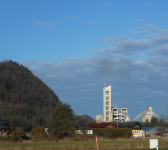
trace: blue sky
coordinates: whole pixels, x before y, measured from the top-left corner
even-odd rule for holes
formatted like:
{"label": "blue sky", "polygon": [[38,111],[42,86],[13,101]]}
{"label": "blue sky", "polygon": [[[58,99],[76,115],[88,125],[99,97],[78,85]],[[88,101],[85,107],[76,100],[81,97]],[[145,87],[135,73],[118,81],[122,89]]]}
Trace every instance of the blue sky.
{"label": "blue sky", "polygon": [[51,1],[35,0],[24,1],[18,0],[15,1],[11,0],[1,0],[0,3],[0,61],[11,60],[18,62],[28,67],[37,76],[50,87],[52,88],[59,97],[61,101],[70,104],[77,115],[89,115],[94,118],[98,114],[103,114],[102,98],[103,96],[103,87],[104,83],[112,86],[112,105],[115,104],[122,108],[127,108],[131,119],[137,116],[149,106],[153,107],[153,111],[159,115],[166,113],[166,106],[168,103],[168,46],[168,0],[159,1],[153,0],[144,1],[146,0],[136,1],[132,0],[124,1],[116,1],[108,0],[104,1],[98,0],[71,0],[60,1],[56,0]]}

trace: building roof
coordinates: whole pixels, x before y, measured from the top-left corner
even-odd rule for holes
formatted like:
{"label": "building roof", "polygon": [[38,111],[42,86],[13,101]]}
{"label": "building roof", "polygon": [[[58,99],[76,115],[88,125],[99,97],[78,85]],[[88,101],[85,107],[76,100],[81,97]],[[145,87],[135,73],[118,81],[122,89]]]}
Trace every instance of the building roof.
{"label": "building roof", "polygon": [[87,126],[87,127],[94,128],[104,128],[110,124],[113,124],[110,122],[102,122],[100,123],[92,123]]}
{"label": "building roof", "polygon": [[153,129],[155,127],[142,127],[142,130],[145,131],[149,131]]}
{"label": "building roof", "polygon": [[79,127],[78,130],[94,130],[92,128],[88,127]]}
{"label": "building roof", "polygon": [[128,122],[112,122],[113,125],[117,127],[131,127],[135,125],[137,123],[138,123],[143,127],[145,126],[140,123],[136,121],[130,121]]}

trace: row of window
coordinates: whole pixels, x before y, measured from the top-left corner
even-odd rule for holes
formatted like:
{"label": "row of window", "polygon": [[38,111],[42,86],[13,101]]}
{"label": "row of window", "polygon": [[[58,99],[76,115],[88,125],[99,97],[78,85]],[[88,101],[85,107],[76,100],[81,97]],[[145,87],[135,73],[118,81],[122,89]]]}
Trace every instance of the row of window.
{"label": "row of window", "polygon": [[132,131],[132,133],[141,133],[141,131]]}
{"label": "row of window", "polygon": [[[109,95],[109,91],[105,91],[105,94],[108,95]],[[109,100],[109,96],[106,96],[106,100]],[[109,101],[106,101],[106,105],[109,105]],[[109,106],[106,106],[106,110],[109,110]],[[109,115],[109,111],[106,111],[106,115]],[[109,117],[106,117],[106,121],[109,121]]]}
{"label": "row of window", "polygon": [[90,130],[76,130],[77,135],[79,133],[92,133],[92,131]]}

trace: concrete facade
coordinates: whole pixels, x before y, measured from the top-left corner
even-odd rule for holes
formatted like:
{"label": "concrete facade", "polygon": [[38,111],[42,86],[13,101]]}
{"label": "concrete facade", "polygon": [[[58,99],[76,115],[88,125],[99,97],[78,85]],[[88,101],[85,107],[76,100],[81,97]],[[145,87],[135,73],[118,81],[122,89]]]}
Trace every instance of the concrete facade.
{"label": "concrete facade", "polygon": [[113,120],[125,121],[125,117],[127,114],[127,108],[123,108],[119,110],[119,108],[112,108],[113,118]]}
{"label": "concrete facade", "polygon": [[103,116],[104,115],[96,115],[96,122],[99,122],[97,123],[102,122],[104,121]]}
{"label": "concrete facade", "polygon": [[112,121],[111,105],[111,86],[105,87],[104,85],[103,92],[103,110],[104,122],[108,122]]}

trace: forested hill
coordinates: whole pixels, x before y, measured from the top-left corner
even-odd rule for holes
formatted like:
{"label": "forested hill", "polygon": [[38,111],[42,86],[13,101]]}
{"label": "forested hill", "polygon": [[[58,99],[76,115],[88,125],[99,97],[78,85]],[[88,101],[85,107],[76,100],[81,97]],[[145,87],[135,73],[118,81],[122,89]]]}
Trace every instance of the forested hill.
{"label": "forested hill", "polygon": [[0,62],[0,120],[4,120],[6,123],[10,124],[11,128],[23,127],[25,131],[29,131],[32,127],[36,127],[39,125],[45,125],[52,109],[60,102],[57,95],[43,82],[31,72],[28,68],[23,66],[18,63],[11,61],[3,61],[5,62]]}

